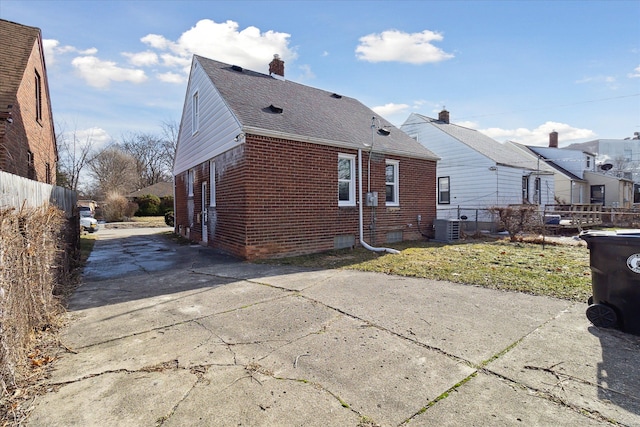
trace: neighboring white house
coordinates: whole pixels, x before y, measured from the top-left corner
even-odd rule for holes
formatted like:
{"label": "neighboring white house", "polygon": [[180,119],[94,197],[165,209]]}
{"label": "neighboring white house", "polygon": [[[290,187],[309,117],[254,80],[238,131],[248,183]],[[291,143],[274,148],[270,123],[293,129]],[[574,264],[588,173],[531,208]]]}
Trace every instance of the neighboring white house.
{"label": "neighboring white house", "polygon": [[590,203],[590,189],[589,184],[583,176],[583,172],[586,167],[595,170],[594,158],[593,154],[577,150],[557,149],[557,134],[554,130],[550,135],[549,148],[525,145],[510,141],[505,144],[506,146],[526,154],[541,162],[541,169],[554,172],[555,203],[560,204],[585,204]]}
{"label": "neighboring white house", "polygon": [[605,165],[609,166],[605,173],[607,175],[633,180],[636,186],[634,203],[640,203],[640,132],[635,132],[633,137],[622,139],[600,139],[571,145],[567,148],[578,149],[585,149],[598,154],[596,160],[599,165]]}
{"label": "neighboring white house", "polygon": [[549,136],[549,147],[527,146],[511,142],[506,144],[536,156],[555,171],[555,197],[558,204],[601,204],[605,206],[617,208],[630,208],[633,200],[633,182],[629,179],[618,177],[601,170],[596,164],[599,155],[578,149],[558,148],[558,133],[554,131]]}
{"label": "neighboring white house", "polygon": [[537,159],[513,149],[509,148],[478,131],[449,123],[449,111],[443,110],[436,119],[412,113],[400,128],[442,159],[437,163],[437,214],[439,219],[452,219],[464,215],[468,217],[472,209],[485,211],[492,207],[525,204],[545,205],[554,203],[554,174],[547,169],[543,169]]}

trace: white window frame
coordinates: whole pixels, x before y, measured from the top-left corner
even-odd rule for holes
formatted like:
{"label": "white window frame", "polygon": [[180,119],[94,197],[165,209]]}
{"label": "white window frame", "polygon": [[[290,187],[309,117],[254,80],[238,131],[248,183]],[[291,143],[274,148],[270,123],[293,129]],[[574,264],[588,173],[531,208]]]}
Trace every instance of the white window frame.
{"label": "white window frame", "polygon": [[[356,170],[355,166],[356,156],[349,154],[338,154],[338,165],[341,160],[348,160],[350,163],[350,179],[340,179],[338,176],[338,206],[356,206],[356,192],[355,188],[356,178],[355,174]],[[339,200],[339,186],[341,182],[348,182],[349,186],[349,200]]]}
{"label": "white window frame", "polygon": [[[386,206],[399,206],[399,161],[395,160],[391,160],[387,159],[385,166],[385,196]],[[386,180],[386,167],[393,166],[394,172],[393,177],[394,181],[392,182]],[[386,201],[386,186],[392,186],[393,201]]]}
{"label": "white window frame", "polygon": [[[451,202],[451,187],[450,176],[443,176],[437,178],[438,204],[444,204],[449,205]],[[444,202],[442,197],[445,192],[448,196],[448,200]],[[443,191],[442,187],[445,182],[447,187],[446,191]]]}
{"label": "white window frame", "polygon": [[189,169],[187,173],[187,189],[188,197],[193,197],[194,195],[194,178],[195,174],[193,169]]}
{"label": "white window frame", "polygon": [[209,163],[210,179],[209,189],[210,193],[210,207],[215,207],[216,205],[216,170],[215,161],[211,160]]}
{"label": "white window frame", "polygon": [[192,96],[192,134],[196,134],[199,129],[199,117],[200,113],[199,98],[199,90],[195,90]]}

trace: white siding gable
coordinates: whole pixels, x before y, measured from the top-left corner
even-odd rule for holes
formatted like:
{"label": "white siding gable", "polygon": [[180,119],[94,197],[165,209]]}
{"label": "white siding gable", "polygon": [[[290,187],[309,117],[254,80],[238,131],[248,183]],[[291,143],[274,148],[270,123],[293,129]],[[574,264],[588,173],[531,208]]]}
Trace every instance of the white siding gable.
{"label": "white siding gable", "polygon": [[582,178],[585,170],[595,170],[595,157],[582,151],[556,148],[541,148],[537,147],[534,149],[546,159],[577,176]]}
{"label": "white siding gable", "polygon": [[554,183],[552,174],[538,175],[535,170],[500,164],[419,117],[412,114],[401,127],[404,132],[413,137],[440,158],[437,164],[437,177],[449,177],[450,187],[450,204],[437,204],[438,218],[456,218],[458,207],[465,209],[484,209],[492,207],[523,203],[522,180],[527,176],[530,183],[530,194],[529,201],[533,201],[535,178],[540,177],[541,190],[540,199],[542,205],[553,202]]}
{"label": "white siding gable", "polygon": [[[229,108],[196,59],[194,58],[189,79],[181,121],[173,173],[177,175],[199,164],[209,160],[243,143],[243,138],[236,138],[242,131],[242,126],[237,118]],[[196,92],[198,96],[199,110],[198,129],[193,129],[193,99]]]}

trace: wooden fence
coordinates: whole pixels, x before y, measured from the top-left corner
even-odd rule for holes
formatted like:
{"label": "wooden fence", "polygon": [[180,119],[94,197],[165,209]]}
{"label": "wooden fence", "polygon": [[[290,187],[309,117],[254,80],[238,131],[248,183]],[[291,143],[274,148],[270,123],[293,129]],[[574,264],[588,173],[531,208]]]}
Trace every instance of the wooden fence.
{"label": "wooden fence", "polygon": [[53,205],[64,211],[68,218],[73,216],[76,208],[77,199],[77,195],[74,191],[60,187],[27,179],[19,176],[0,171],[0,209],[13,208],[20,209],[24,207],[31,208],[40,207],[47,204]]}

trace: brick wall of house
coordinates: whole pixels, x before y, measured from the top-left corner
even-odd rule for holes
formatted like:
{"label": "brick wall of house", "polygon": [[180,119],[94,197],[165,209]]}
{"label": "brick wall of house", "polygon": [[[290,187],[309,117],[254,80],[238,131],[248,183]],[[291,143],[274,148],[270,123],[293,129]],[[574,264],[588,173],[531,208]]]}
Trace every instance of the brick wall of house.
{"label": "brick wall of house", "polygon": [[[56,157],[55,138],[45,71],[40,55],[39,44],[36,43],[25,70],[23,79],[17,93],[17,98],[11,110],[13,123],[4,122],[4,131],[0,136],[0,169],[7,172],[42,182],[56,184]],[[40,120],[36,120],[36,85],[35,81],[36,71],[40,76],[42,85],[41,96],[42,115]]]}
{"label": "brick wall of house", "polygon": [[[356,245],[359,240],[358,207],[338,207],[337,192],[337,174],[338,154],[357,154],[357,151],[279,139],[247,135],[245,144],[215,159],[217,176],[217,207],[209,209],[209,245],[246,259],[255,259],[316,252],[333,249],[335,236],[353,235]],[[372,208],[364,207],[365,240],[371,245],[385,245],[389,232],[400,232],[403,240],[420,239],[421,235],[417,225],[417,215],[422,215],[422,224],[431,224],[435,216],[435,162],[392,156],[373,155],[371,163],[371,190],[379,193],[379,204],[376,210],[375,232],[370,231]],[[186,199],[186,173],[176,177],[176,229],[190,226],[192,241],[201,240],[201,225],[195,216],[192,226],[188,224],[187,203],[181,202]],[[385,207],[385,158],[399,160],[400,207]],[[194,185],[193,209],[197,214],[201,208],[201,179],[208,179],[209,167],[208,161],[195,168],[196,181]],[[368,156],[363,154],[363,190],[367,191],[367,176]]]}

